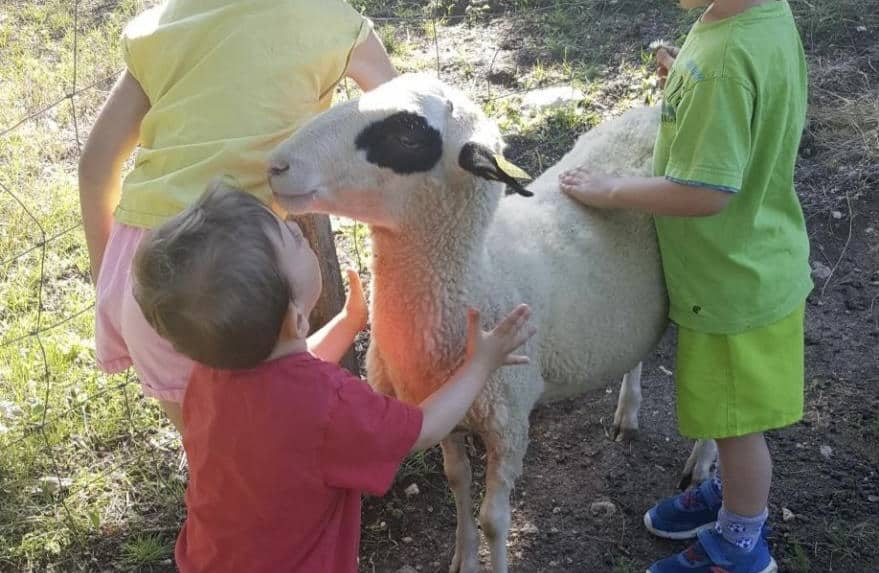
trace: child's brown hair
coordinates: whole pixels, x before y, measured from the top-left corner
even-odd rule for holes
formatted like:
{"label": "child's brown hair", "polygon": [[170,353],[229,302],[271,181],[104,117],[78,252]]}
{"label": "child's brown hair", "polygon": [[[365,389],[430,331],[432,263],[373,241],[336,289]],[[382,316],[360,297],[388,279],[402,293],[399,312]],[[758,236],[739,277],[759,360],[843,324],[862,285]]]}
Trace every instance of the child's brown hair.
{"label": "child's brown hair", "polygon": [[211,183],[206,191],[193,205],[147,234],[139,246],[133,261],[133,293],[147,321],[181,353],[196,361],[215,368],[236,369],[253,367],[267,358],[275,347],[293,294],[289,282],[279,267],[277,249],[270,236],[269,232],[281,233],[280,222],[272,212],[256,198],[221,180]]}

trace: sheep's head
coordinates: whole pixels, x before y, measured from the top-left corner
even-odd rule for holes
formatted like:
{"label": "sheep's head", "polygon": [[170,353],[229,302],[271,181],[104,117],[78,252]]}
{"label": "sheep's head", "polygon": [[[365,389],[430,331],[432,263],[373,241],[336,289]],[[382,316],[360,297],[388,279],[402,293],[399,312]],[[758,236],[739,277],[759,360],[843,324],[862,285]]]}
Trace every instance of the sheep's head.
{"label": "sheep's head", "polygon": [[[503,141],[496,125],[467,97],[436,79],[423,75],[403,75],[354,100],[335,106],[305,125],[273,152],[269,169],[270,183],[279,204],[292,213],[323,212],[356,218],[378,227],[397,229],[427,214],[460,214],[464,208],[490,212],[495,207],[504,184],[522,195],[531,195],[514,179],[525,174],[502,159]],[[418,209],[408,208],[417,203]]]}

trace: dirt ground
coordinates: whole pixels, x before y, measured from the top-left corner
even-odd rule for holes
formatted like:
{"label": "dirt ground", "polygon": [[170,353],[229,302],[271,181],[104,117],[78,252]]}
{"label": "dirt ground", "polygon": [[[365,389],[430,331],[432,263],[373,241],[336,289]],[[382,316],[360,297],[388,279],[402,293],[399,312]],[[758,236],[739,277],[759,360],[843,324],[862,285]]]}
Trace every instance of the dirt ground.
{"label": "dirt ground", "polygon": [[[800,151],[797,184],[809,227],[816,287],[808,300],[806,336],[806,415],[802,422],[769,436],[776,477],[770,501],[771,545],[782,572],[879,572],[879,301],[879,163],[876,139],[878,54],[875,25],[858,35],[857,21],[844,21],[848,34],[801,19],[812,75],[810,120]],[[610,441],[608,432],[616,402],[618,382],[609,385],[606,390],[538,408],[531,416],[531,441],[523,472],[512,497],[513,525],[508,546],[513,571],[643,572],[652,561],[682,549],[685,545],[653,539],[642,527],[642,514],[655,500],[673,493],[691,444],[677,435],[673,403],[674,334],[671,330],[645,364],[640,437],[630,445]],[[361,572],[447,572],[452,553],[455,523],[454,506],[443,475],[441,454],[437,448],[407,462],[386,498],[364,500]],[[442,76],[482,98],[515,91],[515,71],[542,58],[555,59],[541,25],[499,16],[443,28],[443,41],[455,45],[459,57],[442,64]],[[606,67],[595,69],[604,86],[589,105],[605,112],[632,94],[632,77],[626,68],[648,42],[659,37],[675,38],[686,27],[672,11],[645,7],[637,19],[625,17],[626,6],[593,18],[609,43],[595,49],[610,56]],[[537,174],[568,150],[576,134],[556,133],[552,124],[510,138],[512,157]],[[476,443],[471,452],[477,461],[474,478],[477,500],[481,494],[481,451]],[[590,504],[609,500],[617,510],[611,515],[592,515]],[[430,56],[435,47],[426,39],[420,48],[422,57]],[[876,14],[876,4],[866,3],[863,14]],[[405,490],[415,483],[420,493],[408,497]]]}

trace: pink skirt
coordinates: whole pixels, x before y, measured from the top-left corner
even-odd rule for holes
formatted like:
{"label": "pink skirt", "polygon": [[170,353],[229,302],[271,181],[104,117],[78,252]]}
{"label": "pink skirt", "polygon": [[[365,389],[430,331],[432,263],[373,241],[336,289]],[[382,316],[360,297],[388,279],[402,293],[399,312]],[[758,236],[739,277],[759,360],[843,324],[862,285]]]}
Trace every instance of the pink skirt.
{"label": "pink skirt", "polygon": [[150,231],[114,222],[99,273],[96,300],[96,353],[99,366],[104,372],[111,373],[121,372],[132,366],[137,373],[145,395],[165,401],[182,402],[187,383],[193,366],[193,361],[177,352],[168,341],[159,336],[146,320],[132,294],[130,272],[132,260],[141,239]]}

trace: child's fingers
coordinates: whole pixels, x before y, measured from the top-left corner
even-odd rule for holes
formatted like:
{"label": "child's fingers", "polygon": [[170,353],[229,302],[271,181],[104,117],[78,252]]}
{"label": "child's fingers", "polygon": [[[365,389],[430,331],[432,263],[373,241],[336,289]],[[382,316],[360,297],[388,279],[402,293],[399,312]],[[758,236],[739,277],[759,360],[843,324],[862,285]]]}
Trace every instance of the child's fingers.
{"label": "child's fingers", "polygon": [[362,282],[358,273],[353,269],[348,268],[346,271],[349,283],[349,287],[352,292],[362,291]]}
{"label": "child's fingers", "polygon": [[474,340],[478,337],[480,330],[480,314],[478,310],[472,307],[468,309],[468,329],[467,327],[468,340]]}
{"label": "child's fingers", "polygon": [[516,338],[512,341],[511,346],[512,350],[518,348],[530,339],[537,331],[537,327],[534,325],[530,325],[526,328],[522,327],[517,333]]}
{"label": "child's fingers", "polygon": [[504,348],[505,353],[509,354],[519,348],[533,336],[537,331],[537,327],[526,323],[522,323],[516,327],[516,329],[506,337]]}
{"label": "child's fingers", "polygon": [[493,334],[500,336],[506,336],[520,328],[522,324],[527,321],[530,316],[530,307],[524,304],[521,304],[508,314],[493,330]]}

